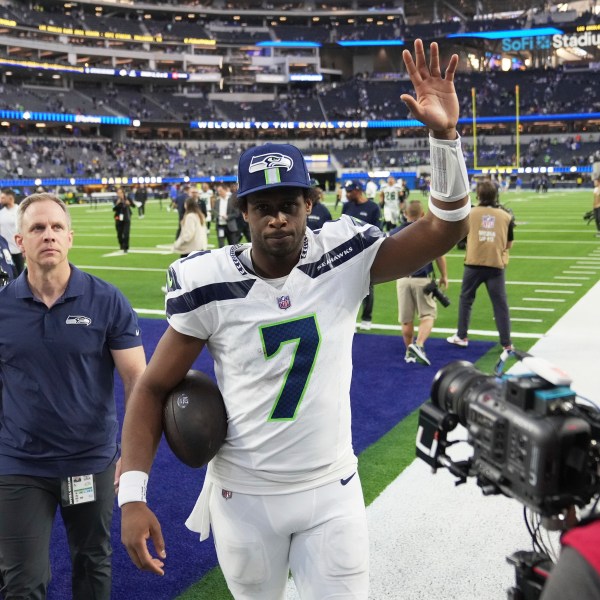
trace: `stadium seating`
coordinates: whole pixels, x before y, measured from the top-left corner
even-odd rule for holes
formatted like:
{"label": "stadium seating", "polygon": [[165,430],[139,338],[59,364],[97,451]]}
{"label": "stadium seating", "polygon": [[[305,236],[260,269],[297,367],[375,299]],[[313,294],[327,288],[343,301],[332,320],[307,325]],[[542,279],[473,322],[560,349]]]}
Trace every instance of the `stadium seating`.
{"label": "stadium seating", "polygon": [[[200,13],[196,2],[171,2],[181,12],[160,13],[161,2],[144,3],[157,8],[156,12],[126,8],[108,13],[78,4],[69,11],[63,3],[38,5],[24,9],[22,2],[11,1],[1,8],[3,18],[17,22],[2,31],[24,45],[22,58],[71,66],[89,60],[92,65],[168,71],[156,79],[51,75],[38,68],[18,68],[2,76],[0,109],[28,112],[127,117],[141,121],[143,134],[130,129],[125,140],[121,134],[80,124],[68,130],[51,124],[37,130],[34,123],[5,124],[1,141],[0,177],[72,176],[110,173],[130,176],[135,173],[171,176],[232,173],[239,144],[251,143],[254,132],[189,129],[192,121],[394,121],[412,118],[399,96],[413,89],[401,66],[400,52],[390,55],[390,62],[398,61],[396,72],[358,71],[351,55],[329,56],[338,41],[431,39],[457,33],[511,30],[540,25],[541,15],[533,10],[510,19],[468,14],[466,20],[444,11],[433,20],[392,17],[390,21],[369,16],[396,10],[395,3],[354,2],[357,14],[340,17],[338,3],[324,1],[313,7],[300,0],[276,7],[280,15],[305,12],[305,18],[270,15],[272,7],[259,0],[247,0],[241,4],[203,2],[206,13]],[[600,79],[580,70],[542,68],[506,72],[496,69],[466,71],[462,67],[455,80],[463,119],[468,123],[473,111],[472,89],[478,118],[515,117],[518,84],[522,134],[520,165],[524,167],[586,166],[598,159],[597,123],[590,122],[582,139],[581,123],[561,121],[560,114],[600,112]],[[298,134],[305,144],[322,145],[336,164],[349,169],[415,167],[428,161],[423,129],[387,128],[380,132],[342,131]],[[324,61],[324,80],[318,84],[268,83],[255,82],[253,72],[281,75],[281,67],[264,61],[268,54],[255,48],[258,41],[316,41],[324,46],[320,51],[295,49],[281,55],[292,64],[301,62],[304,55]],[[481,132],[476,155],[469,141],[464,142],[468,165],[482,167],[516,164],[514,127],[499,125]],[[67,37],[74,44],[63,52],[56,50],[57,37],[43,30],[49,26],[110,33],[113,37]],[[599,20],[591,13],[573,14],[570,23],[587,24]],[[556,115],[552,124],[526,121],[529,115]],[[202,83],[203,75],[224,74],[221,83]],[[190,82],[166,77],[170,71],[190,74]],[[26,50],[27,39],[42,43],[42,49]],[[328,17],[312,19],[314,9],[331,12]],[[213,41],[210,51],[189,39]],[[0,58],[7,61],[20,54],[6,49]],[[92,49],[108,49],[109,54],[95,54]],[[177,145],[158,137],[182,140]],[[405,3],[406,15],[415,8]],[[553,13],[543,24],[552,24]],[[195,14],[188,18],[186,7]]]}

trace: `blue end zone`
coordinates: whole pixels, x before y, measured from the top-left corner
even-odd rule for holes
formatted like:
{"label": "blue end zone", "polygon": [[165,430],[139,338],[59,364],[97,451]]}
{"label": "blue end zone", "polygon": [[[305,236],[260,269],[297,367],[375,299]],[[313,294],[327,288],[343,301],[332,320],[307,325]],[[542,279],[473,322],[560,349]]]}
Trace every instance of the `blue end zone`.
{"label": "blue end zone", "polygon": [[[161,523],[167,551],[165,577],[139,572],[133,565],[120,541],[120,511],[116,507],[112,526],[113,546],[113,600],[171,600],[184,591],[218,564],[212,540],[200,544],[197,535],[187,529],[184,523],[195,503],[203,482],[205,470],[194,470],[180,463],[162,440],[152,470],[147,500]],[[474,362],[495,344],[488,342],[472,342],[467,349],[450,345],[445,340],[431,338],[426,345],[427,354],[433,365],[429,367],[404,363],[404,347],[400,336],[388,336],[356,334],[353,353],[354,373],[351,392],[353,421],[353,437],[355,452],[359,453],[375,442],[415,409],[428,399],[432,380],[438,369],[450,362],[461,359]],[[63,600],[71,596],[70,585],[70,560],[63,527],[61,522],[54,530],[51,545],[51,556],[53,577],[47,600]],[[144,344],[148,359],[166,328],[164,320],[141,319]],[[205,351],[194,364],[194,368],[214,375],[212,360]],[[117,381],[116,395],[120,418],[123,413],[123,395],[121,383]]]}

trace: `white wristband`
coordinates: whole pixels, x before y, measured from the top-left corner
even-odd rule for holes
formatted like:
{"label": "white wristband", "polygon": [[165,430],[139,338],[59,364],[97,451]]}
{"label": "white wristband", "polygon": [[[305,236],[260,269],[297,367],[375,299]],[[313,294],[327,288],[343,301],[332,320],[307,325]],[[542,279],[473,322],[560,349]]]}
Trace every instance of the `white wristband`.
{"label": "white wristband", "polygon": [[437,200],[448,202],[453,202],[461,199],[468,195],[469,189],[469,181],[464,157],[461,147],[460,136],[455,140],[439,140],[429,135],[430,151],[431,177],[430,193]]}
{"label": "white wristband", "polygon": [[148,474],[141,471],[128,471],[121,474],[119,482],[118,501],[119,508],[124,504],[132,502],[146,502],[146,497],[148,478]]}
{"label": "white wristband", "polygon": [[471,206],[470,201],[459,209],[449,210],[441,209],[434,205],[430,196],[428,205],[429,211],[438,218],[445,221],[452,222],[460,221],[466,218],[469,214],[471,210]]}

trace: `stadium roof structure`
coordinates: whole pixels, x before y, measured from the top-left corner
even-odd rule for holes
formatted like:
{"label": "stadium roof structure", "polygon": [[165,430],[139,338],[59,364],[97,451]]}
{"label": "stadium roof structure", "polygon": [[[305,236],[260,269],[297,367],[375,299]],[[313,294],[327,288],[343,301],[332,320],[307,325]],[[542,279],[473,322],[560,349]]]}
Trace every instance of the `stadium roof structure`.
{"label": "stadium roof structure", "polygon": [[[200,6],[196,0],[180,0],[176,3],[170,4],[160,0],[74,0],[68,4],[75,6],[82,5],[102,6],[119,10],[142,10],[172,12],[194,12],[210,15],[220,14],[224,15],[242,12],[247,15],[260,14],[317,14],[333,12],[341,16],[345,13],[356,15],[364,11],[389,13],[394,11],[403,12],[408,20],[414,17],[418,23],[424,23],[423,19],[449,11],[460,18],[467,19],[486,16],[514,14],[532,12],[549,12],[555,10],[560,5],[562,11],[571,8],[587,9],[590,4],[581,0],[574,2],[561,2],[557,0],[393,0],[384,3],[379,0],[290,0],[239,0],[235,2],[228,2],[224,0],[204,0]],[[39,4],[56,5],[64,5],[64,0],[39,0]]]}

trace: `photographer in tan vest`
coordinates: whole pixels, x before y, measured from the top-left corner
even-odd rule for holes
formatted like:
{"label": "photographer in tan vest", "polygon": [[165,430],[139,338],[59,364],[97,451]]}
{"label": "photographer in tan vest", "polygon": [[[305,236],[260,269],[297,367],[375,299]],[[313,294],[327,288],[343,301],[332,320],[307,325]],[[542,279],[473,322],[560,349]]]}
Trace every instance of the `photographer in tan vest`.
{"label": "photographer in tan vest", "polygon": [[497,188],[491,180],[484,180],[478,184],[476,192],[479,205],[472,209],[469,219],[470,229],[467,238],[465,262],[459,305],[458,330],[456,334],[447,338],[448,342],[465,348],[468,344],[468,330],[472,307],[478,287],[484,283],[492,304],[496,326],[500,337],[500,344],[506,349],[512,349],[510,334],[510,323],[505,281],[505,268],[508,263],[508,252],[513,243],[514,218],[510,213],[499,205]]}

